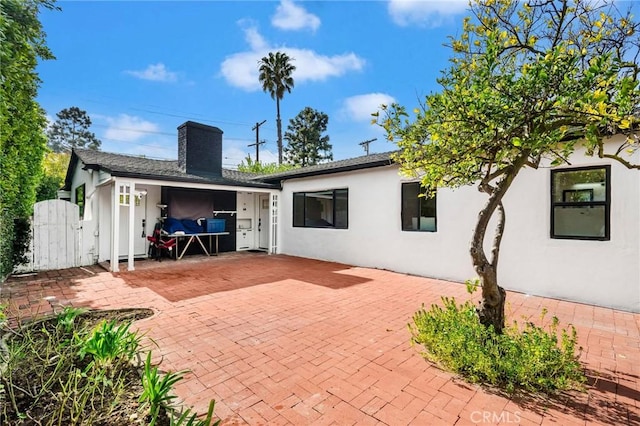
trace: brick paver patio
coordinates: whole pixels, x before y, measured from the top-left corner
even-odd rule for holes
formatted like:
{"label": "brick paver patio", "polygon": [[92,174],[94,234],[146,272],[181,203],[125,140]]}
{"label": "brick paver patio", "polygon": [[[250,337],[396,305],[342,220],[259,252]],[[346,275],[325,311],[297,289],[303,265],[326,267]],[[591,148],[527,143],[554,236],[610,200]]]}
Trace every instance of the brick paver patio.
{"label": "brick paver patio", "polygon": [[163,370],[192,370],[176,389],[178,396],[204,413],[210,399],[217,399],[216,413],[227,424],[276,425],[371,424],[375,425],[558,424],[640,424],[640,315],[573,303],[512,293],[508,295],[508,318],[538,321],[543,306],[560,319],[560,325],[575,324],[583,350],[581,359],[587,367],[590,380],[587,393],[571,392],[555,398],[510,398],[494,391],[466,383],[426,362],[409,342],[407,324],[420,305],[438,302],[442,294],[464,300],[467,292],[464,285],[384,271],[286,256],[232,255],[175,262],[136,262],[136,271],[113,275],[97,267],[46,272],[31,277],[12,278],[2,286],[0,295],[19,316],[48,312],[63,304],[96,308],[149,307],[157,313],[136,325],[159,345],[153,350]]}

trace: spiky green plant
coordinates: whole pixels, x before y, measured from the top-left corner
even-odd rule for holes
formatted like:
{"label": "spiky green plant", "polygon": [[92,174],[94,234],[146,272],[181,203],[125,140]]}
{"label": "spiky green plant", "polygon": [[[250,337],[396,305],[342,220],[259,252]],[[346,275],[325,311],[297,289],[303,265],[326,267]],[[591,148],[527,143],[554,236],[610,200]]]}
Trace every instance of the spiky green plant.
{"label": "spiky green plant", "polygon": [[63,327],[64,331],[68,333],[74,329],[74,323],[77,317],[83,313],[87,312],[87,308],[75,308],[70,306],[66,306],[61,312],[57,314],[56,319],[59,326]]}
{"label": "spiky green plant", "polygon": [[95,327],[88,337],[84,338],[79,353],[80,357],[83,358],[88,354],[92,356],[92,361],[101,366],[110,365],[114,360],[119,359],[131,360],[136,354],[140,343],[141,337],[138,333],[129,331],[131,324],[132,323],[128,322],[118,325],[117,321],[113,320],[109,321],[103,320]]}
{"label": "spiky green plant", "polygon": [[159,372],[157,366],[152,366],[151,359],[151,352],[148,352],[145,362],[142,378],[143,392],[138,401],[149,406],[149,410],[151,417],[150,426],[154,426],[162,410],[167,411],[171,408],[172,403],[176,396],[172,394],[172,388],[176,383],[182,379],[186,371],[172,372],[168,372],[162,375]]}

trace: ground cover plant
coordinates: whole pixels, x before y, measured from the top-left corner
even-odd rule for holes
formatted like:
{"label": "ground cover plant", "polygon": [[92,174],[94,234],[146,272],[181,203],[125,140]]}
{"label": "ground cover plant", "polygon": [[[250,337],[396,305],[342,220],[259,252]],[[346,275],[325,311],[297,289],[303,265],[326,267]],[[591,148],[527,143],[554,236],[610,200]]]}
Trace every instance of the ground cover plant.
{"label": "ground cover plant", "polygon": [[[558,330],[559,322],[554,316],[545,328],[528,321],[521,325],[516,321],[504,328],[502,333],[496,333],[492,326],[487,327],[480,323],[476,308],[471,300],[458,304],[454,298],[442,297],[442,306],[433,304],[428,310],[423,307],[415,313],[409,326],[413,342],[424,347],[423,355],[428,359],[460,375],[471,382],[487,384],[501,388],[510,393],[521,390],[548,393],[570,389],[582,389],[586,380],[583,367],[578,360],[580,349],[577,345],[577,336],[574,326]],[[471,294],[477,288],[477,284],[469,282],[468,287]],[[540,317],[542,323],[547,312],[543,310]]]}
{"label": "ground cover plant", "polygon": [[[151,362],[151,353],[141,345],[143,336],[130,328],[133,321],[151,315],[151,311],[142,309],[109,311],[90,311],[67,307],[55,316],[38,318],[19,327],[8,327],[3,311],[0,307],[0,329],[2,336],[0,343],[0,425],[36,424],[41,425],[185,425],[201,426],[218,425],[219,421],[213,422],[214,401],[211,401],[206,418],[202,419],[189,408],[185,409],[174,404],[173,386],[183,377],[185,371],[161,373]],[[147,352],[145,361],[143,354]]]}

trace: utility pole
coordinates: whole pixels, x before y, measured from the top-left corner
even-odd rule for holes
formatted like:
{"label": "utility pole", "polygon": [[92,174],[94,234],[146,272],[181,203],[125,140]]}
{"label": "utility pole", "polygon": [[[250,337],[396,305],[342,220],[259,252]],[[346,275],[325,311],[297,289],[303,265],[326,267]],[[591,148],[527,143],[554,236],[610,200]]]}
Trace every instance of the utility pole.
{"label": "utility pole", "polygon": [[263,120],[262,122],[256,124],[256,125],[251,129],[256,131],[256,142],[253,144],[249,144],[248,147],[255,146],[256,148],[256,163],[260,162],[259,161],[259,145],[263,144],[266,142],[264,141],[259,141],[259,127],[264,124],[267,120]]}
{"label": "utility pole", "polygon": [[367,156],[369,155],[369,144],[377,140],[377,138],[372,138],[374,139],[367,140],[359,143],[359,145],[363,146],[364,149]]}

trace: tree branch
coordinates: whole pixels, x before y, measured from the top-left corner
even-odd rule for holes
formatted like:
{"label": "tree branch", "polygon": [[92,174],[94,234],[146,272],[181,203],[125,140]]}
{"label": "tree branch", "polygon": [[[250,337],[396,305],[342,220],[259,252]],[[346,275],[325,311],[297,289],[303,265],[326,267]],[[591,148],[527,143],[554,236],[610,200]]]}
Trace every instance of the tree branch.
{"label": "tree branch", "polygon": [[538,169],[542,157],[538,156],[533,161],[529,160],[526,161],[525,165],[534,169]]}
{"label": "tree branch", "polygon": [[599,153],[599,157],[602,158],[607,158],[612,159],[620,163],[629,169],[633,169],[640,170],[640,164],[634,164],[616,155],[603,153]]}
{"label": "tree branch", "polygon": [[501,241],[504,233],[506,217],[504,207],[502,201],[498,202],[497,210],[499,215],[498,219],[498,223],[496,226],[493,245],[491,253],[491,265],[496,271],[497,269]]}
{"label": "tree branch", "polygon": [[[470,252],[474,266],[479,275],[483,278],[488,273],[487,268],[493,268],[491,263],[488,260],[483,248],[483,244],[489,222],[493,214],[497,208],[503,208],[502,203],[502,199],[511,185],[513,181],[526,162],[530,154],[530,150],[523,150],[510,166],[505,167],[506,170],[503,177],[492,191],[488,192],[490,195],[485,206],[479,213],[477,222],[474,231],[471,243]],[[481,182],[478,189],[486,193],[489,185]]]}
{"label": "tree branch", "polygon": [[[567,1],[562,1],[562,9],[559,13],[559,21],[556,26],[556,33],[553,40],[552,47],[556,47],[561,38],[561,36],[564,30],[563,25],[567,12]],[[555,3],[552,3],[554,7],[555,10]]]}
{"label": "tree branch", "polygon": [[490,164],[487,173],[481,182],[485,184],[488,184],[495,179],[500,176],[510,171],[512,167],[511,165],[503,167],[494,171],[494,172],[490,173],[490,169],[491,165]]}

